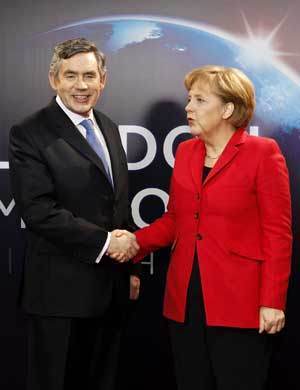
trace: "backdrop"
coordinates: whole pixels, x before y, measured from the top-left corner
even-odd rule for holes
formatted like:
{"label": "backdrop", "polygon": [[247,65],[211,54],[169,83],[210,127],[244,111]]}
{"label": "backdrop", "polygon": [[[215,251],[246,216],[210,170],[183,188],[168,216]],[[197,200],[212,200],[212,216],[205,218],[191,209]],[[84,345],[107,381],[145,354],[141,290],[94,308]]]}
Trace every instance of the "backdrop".
{"label": "backdrop", "polygon": [[[298,44],[300,33],[299,23],[300,3],[292,0],[253,0],[249,2],[245,0],[173,0],[169,2],[153,0],[148,4],[138,1],[65,0],[39,1],[11,0],[1,6],[0,29],[2,43],[1,70],[2,91],[0,123],[0,265],[1,305],[0,338],[1,389],[23,389],[26,359],[26,341],[23,315],[17,307],[19,286],[21,277],[25,227],[16,211],[9,184],[9,168],[7,160],[7,146],[9,130],[12,124],[47,104],[53,95],[46,79],[53,46],[60,41],[81,36],[91,39],[108,55],[108,83],[98,107],[118,123],[124,147],[127,153],[130,176],[132,213],[137,226],[143,226],[162,214],[167,203],[169,180],[174,160],[174,153],[179,142],[189,137],[184,108],[187,98],[183,83],[184,75],[194,67],[206,64],[217,64],[237,67],[243,70],[255,84],[257,96],[257,111],[249,129],[253,135],[273,137],[277,140],[287,160],[290,173],[293,207],[294,250],[292,276],[289,290],[286,328],[282,334],[275,337],[276,342],[270,376],[270,389],[294,389],[299,387],[298,364],[300,316],[298,309],[300,290],[299,256],[300,128],[300,50]],[[147,390],[159,385],[167,390],[175,389],[169,343],[165,323],[161,315],[163,294],[168,255],[166,250],[148,257],[143,264],[142,289],[139,302],[133,303],[124,340],[120,389],[134,387]]]}

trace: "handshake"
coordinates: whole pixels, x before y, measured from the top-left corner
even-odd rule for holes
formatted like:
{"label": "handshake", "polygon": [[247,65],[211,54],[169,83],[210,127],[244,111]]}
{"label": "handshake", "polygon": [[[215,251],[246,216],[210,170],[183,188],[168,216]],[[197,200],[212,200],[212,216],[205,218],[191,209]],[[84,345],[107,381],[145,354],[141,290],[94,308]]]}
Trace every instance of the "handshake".
{"label": "handshake", "polygon": [[113,259],[120,263],[128,261],[136,255],[139,249],[139,246],[136,239],[135,235],[126,230],[115,229],[111,233],[111,237],[109,245],[106,254]]}

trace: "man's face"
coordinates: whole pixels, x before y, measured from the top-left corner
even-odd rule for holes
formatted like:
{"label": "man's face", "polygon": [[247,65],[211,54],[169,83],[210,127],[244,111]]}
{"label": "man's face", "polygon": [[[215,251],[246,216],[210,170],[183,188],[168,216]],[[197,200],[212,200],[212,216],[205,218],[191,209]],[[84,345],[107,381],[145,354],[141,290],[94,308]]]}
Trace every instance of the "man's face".
{"label": "man's face", "polygon": [[97,62],[95,55],[92,53],[78,53],[68,59],[63,59],[60,66],[59,71],[57,76],[50,72],[49,75],[50,86],[54,89],[61,99],[66,107],[73,112],[84,116],[88,116],[91,110],[96,104],[105,85],[105,76],[100,75]]}

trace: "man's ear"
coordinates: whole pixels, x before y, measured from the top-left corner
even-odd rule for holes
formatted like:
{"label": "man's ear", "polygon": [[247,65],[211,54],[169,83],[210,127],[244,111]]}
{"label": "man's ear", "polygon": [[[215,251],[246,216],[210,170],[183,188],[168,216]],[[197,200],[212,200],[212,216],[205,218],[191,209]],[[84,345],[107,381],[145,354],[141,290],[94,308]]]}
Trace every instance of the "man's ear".
{"label": "man's ear", "polygon": [[224,105],[223,119],[229,119],[232,115],[234,111],[234,103],[230,102],[229,102]]}
{"label": "man's ear", "polygon": [[50,71],[48,74],[48,77],[51,88],[56,91],[57,90],[56,83],[56,78],[53,72]]}
{"label": "man's ear", "polygon": [[107,71],[106,73],[101,75],[101,82],[100,80],[101,86],[101,90],[103,90],[106,84],[107,78]]}

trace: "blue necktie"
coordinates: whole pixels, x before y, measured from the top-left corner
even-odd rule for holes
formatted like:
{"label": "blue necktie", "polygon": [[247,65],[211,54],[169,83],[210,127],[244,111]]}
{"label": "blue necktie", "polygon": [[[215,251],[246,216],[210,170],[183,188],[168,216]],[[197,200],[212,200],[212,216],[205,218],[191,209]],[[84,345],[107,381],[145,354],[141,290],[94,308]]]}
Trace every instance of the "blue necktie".
{"label": "blue necktie", "polygon": [[99,139],[97,138],[93,123],[91,119],[86,119],[79,123],[86,129],[86,139],[90,145],[99,157],[101,160],[105,169],[107,177],[112,185],[113,186],[112,178],[111,177],[107,160],[105,156],[104,150],[102,145]]}

